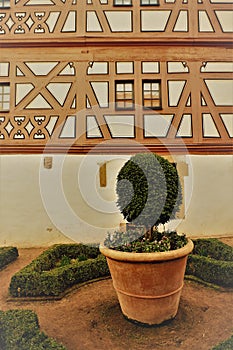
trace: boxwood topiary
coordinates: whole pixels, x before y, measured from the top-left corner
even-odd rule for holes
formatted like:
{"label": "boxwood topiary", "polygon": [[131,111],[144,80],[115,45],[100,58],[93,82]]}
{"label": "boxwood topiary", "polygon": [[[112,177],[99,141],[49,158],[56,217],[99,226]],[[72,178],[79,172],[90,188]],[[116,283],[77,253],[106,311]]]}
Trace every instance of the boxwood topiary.
{"label": "boxwood topiary", "polygon": [[116,191],[118,199],[117,204],[124,217],[128,222],[132,222],[136,225],[142,225],[149,229],[159,224],[163,224],[175,217],[175,213],[179,210],[180,205],[182,201],[179,178],[176,168],[166,159],[154,153],[140,153],[131,157],[124,165],[118,173]]}
{"label": "boxwood topiary", "polygon": [[[55,245],[44,252],[36,259],[13,276],[12,276],[9,288],[10,295],[14,297],[45,297],[50,296],[55,297],[59,296],[69,288],[76,284],[101,277],[108,276],[109,272],[106,260],[100,253],[98,247],[90,246],[79,244],[62,244],[60,245]],[[65,265],[58,264],[58,262],[64,258],[65,255],[71,261]]]}
{"label": "boxwood topiary", "polygon": [[4,312],[0,310],[0,349],[9,350],[63,350],[67,349],[62,345],[57,343],[54,339],[50,338],[42,332],[40,332],[38,318],[34,312],[30,310],[9,310]]}
{"label": "boxwood topiary", "polygon": [[123,166],[120,170],[117,176],[116,195],[117,193],[117,205],[124,217],[130,224],[130,229],[123,233],[121,231],[109,232],[103,244],[108,248],[131,252],[159,252],[172,250],[180,248],[187,244],[187,239],[185,235],[179,236],[176,231],[170,232],[158,232],[157,227],[160,224],[164,224],[168,221],[174,218],[182,202],[182,196],[180,183],[178,173],[174,165],[164,158],[154,153],[140,153],[131,157]]}
{"label": "boxwood topiary", "polygon": [[209,239],[201,239],[193,240],[194,245],[194,249],[192,253],[188,257],[187,265],[186,270],[186,275],[193,276],[197,277],[199,280],[218,285],[224,287],[233,288],[233,248],[223,243],[216,239]]}
{"label": "boxwood topiary", "polygon": [[0,270],[10,263],[14,261],[18,256],[18,251],[16,247],[0,247]]}

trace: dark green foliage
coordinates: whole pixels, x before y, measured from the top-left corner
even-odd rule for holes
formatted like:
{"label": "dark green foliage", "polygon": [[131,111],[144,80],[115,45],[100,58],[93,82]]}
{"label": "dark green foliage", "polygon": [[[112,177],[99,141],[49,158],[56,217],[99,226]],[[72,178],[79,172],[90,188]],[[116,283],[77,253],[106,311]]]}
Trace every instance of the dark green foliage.
{"label": "dark green foliage", "polygon": [[194,244],[194,249],[192,253],[188,256],[188,260],[186,270],[186,275],[192,275],[206,282],[211,283],[225,287],[233,287],[233,248],[221,242],[216,239],[199,239],[197,240],[193,240]]}
{"label": "dark green foliage", "polygon": [[71,263],[71,259],[65,255],[63,255],[60,260],[56,263],[56,267],[66,266],[67,265]]}
{"label": "dark green foliage", "polygon": [[232,350],[233,348],[233,336],[230,337],[230,338],[223,342],[222,342],[216,346],[214,346],[212,350]]}
{"label": "dark green foliage", "polygon": [[190,255],[188,258],[188,262],[186,272],[186,274],[195,276],[206,282],[211,283],[225,287],[233,287],[233,262],[220,261],[206,257],[198,255]]}
{"label": "dark green foliage", "polygon": [[0,269],[4,268],[7,265],[15,260],[18,256],[18,251],[16,247],[0,247]]}
{"label": "dark green foliage", "polygon": [[57,343],[54,339],[50,338],[43,333],[39,329],[39,324],[37,316],[33,311],[29,310],[10,310],[4,312],[0,310],[0,349],[9,350],[66,350],[64,346]]}
{"label": "dark green foliage", "polygon": [[210,239],[198,239],[194,240],[193,239],[194,247],[192,254],[205,256],[208,257],[218,260],[229,261],[233,261],[233,248],[225,244],[217,239],[213,238],[208,238]]}
{"label": "dark green foliage", "polygon": [[130,158],[121,169],[118,174],[116,192],[118,197],[117,204],[124,217],[128,222],[132,222],[136,225],[143,225],[148,228],[155,226],[153,225],[163,224],[174,218],[175,214],[178,210],[182,200],[179,178],[176,168],[164,158],[152,153],[140,153]]}
{"label": "dark green foliage", "polygon": [[[89,246],[80,244],[62,244],[60,245],[56,245],[42,253],[38,258],[34,260],[28,265],[13,276],[11,280],[9,290],[11,295],[15,297],[27,297],[50,296],[58,296],[73,285],[97,278],[107,276],[109,272],[106,260],[100,253],[98,247]],[[57,262],[63,260],[63,264],[57,265]]]}
{"label": "dark green foliage", "polygon": [[109,248],[121,251],[142,253],[143,252],[160,252],[174,250],[182,247],[187,243],[187,239],[185,235],[178,235],[176,231],[168,232],[159,232],[154,230],[150,239],[146,239],[144,236],[144,230],[142,229],[137,228],[128,230],[124,233],[117,231],[113,233],[108,233],[108,234],[104,242],[104,245]]}
{"label": "dark green foliage", "polygon": [[79,255],[79,256],[75,258],[71,258],[65,255],[64,254],[58,262],[57,260],[56,267],[58,267],[65,266],[71,264],[71,263],[73,264],[77,262],[78,261],[84,261],[88,259],[84,254],[83,254]]}
{"label": "dark green foliage", "polygon": [[78,256],[78,260],[80,261],[84,261],[88,259],[87,258],[84,254],[82,254]]}

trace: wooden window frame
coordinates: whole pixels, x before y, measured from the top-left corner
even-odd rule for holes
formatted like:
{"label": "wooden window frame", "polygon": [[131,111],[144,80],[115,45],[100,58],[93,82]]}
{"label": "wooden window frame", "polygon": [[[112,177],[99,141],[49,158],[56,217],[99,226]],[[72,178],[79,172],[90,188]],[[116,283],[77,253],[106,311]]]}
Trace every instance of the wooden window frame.
{"label": "wooden window frame", "polygon": [[0,9],[3,9],[10,8],[10,0],[0,0]]}
{"label": "wooden window frame", "polygon": [[116,0],[113,0],[113,6],[118,6],[116,7],[121,6],[127,7],[127,6],[131,7],[132,5],[132,0],[130,0],[130,4],[124,4],[124,1],[128,1],[126,0],[121,0],[122,3],[118,3],[120,4],[116,3]]}
{"label": "wooden window frame", "polygon": [[[134,90],[134,80],[116,80],[115,83],[115,104],[116,110],[134,110],[135,99]],[[125,95],[121,98],[118,98],[118,93],[120,93],[120,90],[117,90],[117,86],[121,84],[125,85],[127,84],[131,84],[132,86],[132,98],[127,98],[126,93],[131,91],[126,90],[125,88],[121,91],[122,95]],[[124,107],[120,107],[119,108],[118,103],[124,104]],[[127,106],[127,103],[131,104],[131,106]]]}
{"label": "wooden window frame", "polygon": [[[142,97],[143,109],[157,110],[161,110],[162,108],[161,88],[161,80],[159,79],[143,79],[142,82]],[[151,84],[151,87],[153,83],[155,83],[159,85],[159,90],[153,90],[152,88],[149,90],[145,90],[144,88],[144,84]],[[152,95],[153,91],[158,91],[159,93],[159,97],[157,98],[153,98]],[[153,106],[153,101],[159,101],[159,105],[157,106]],[[150,98],[146,98],[145,95],[146,92],[150,94],[151,96]],[[151,101],[150,105],[149,106],[145,105],[145,101]]]}
{"label": "wooden window frame", "polygon": [[156,0],[156,3],[151,3],[150,4],[151,0],[147,0],[149,3],[143,3],[145,0],[140,0],[140,6],[159,6],[160,5],[159,0]]}
{"label": "wooden window frame", "polygon": [[[0,82],[0,112],[8,112],[10,111],[10,83],[6,82]],[[9,88],[9,92],[5,92],[4,90],[6,90],[3,88]],[[4,104],[8,104],[8,108],[4,108]],[[5,98],[6,96],[9,97],[8,99]]]}

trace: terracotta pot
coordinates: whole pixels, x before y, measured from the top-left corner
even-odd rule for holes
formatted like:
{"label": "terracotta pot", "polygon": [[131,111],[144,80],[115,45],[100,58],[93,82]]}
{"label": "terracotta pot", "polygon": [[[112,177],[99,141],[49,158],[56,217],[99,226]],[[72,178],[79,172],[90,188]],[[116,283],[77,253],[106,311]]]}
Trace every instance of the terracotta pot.
{"label": "terracotta pot", "polygon": [[101,246],[100,249],[101,253],[106,256],[113,282],[114,287],[117,293],[122,312],[128,319],[149,325],[158,324],[175,317],[177,313],[183,284],[186,265],[188,254],[193,250],[193,242],[189,239],[187,245],[179,249],[167,252],[149,253],[134,253],[118,251]]}

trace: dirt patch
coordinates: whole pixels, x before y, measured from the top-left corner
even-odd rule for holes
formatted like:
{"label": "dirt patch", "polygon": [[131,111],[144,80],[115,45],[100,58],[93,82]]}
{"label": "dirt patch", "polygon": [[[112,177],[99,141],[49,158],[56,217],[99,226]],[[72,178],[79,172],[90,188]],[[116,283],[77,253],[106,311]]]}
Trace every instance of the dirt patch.
{"label": "dirt patch", "polygon": [[147,350],[161,349],[168,350],[210,350],[213,346],[226,339],[232,334],[233,322],[232,307],[233,293],[214,290],[191,281],[185,281],[178,313],[175,319],[164,325],[155,327],[144,327],[131,323],[123,317],[110,279],[86,285],[68,295],[61,300],[57,301],[23,302],[7,302],[9,281],[12,275],[41,253],[44,249],[21,249],[19,259],[0,272],[1,287],[0,292],[0,309],[5,310],[18,308],[34,310],[38,315],[41,328],[46,334],[61,342],[70,350]]}

